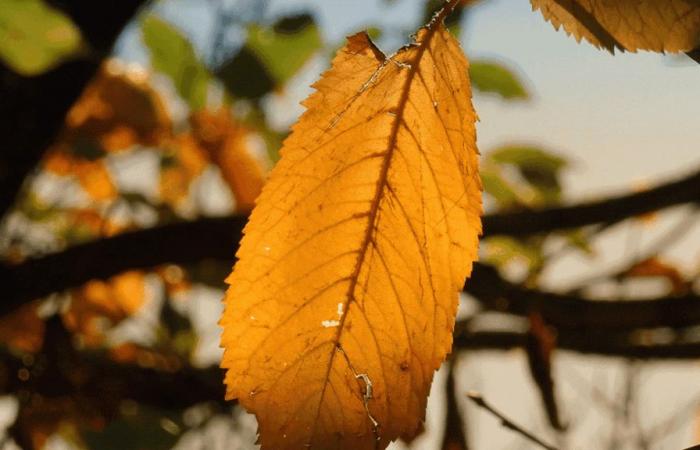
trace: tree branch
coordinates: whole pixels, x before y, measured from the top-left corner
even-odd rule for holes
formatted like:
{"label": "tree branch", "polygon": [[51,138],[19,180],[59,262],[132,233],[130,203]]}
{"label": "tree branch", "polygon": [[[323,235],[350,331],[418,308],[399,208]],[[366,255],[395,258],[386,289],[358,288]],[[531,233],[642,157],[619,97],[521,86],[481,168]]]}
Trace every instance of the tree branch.
{"label": "tree branch", "polygon": [[465,291],[475,297],[486,309],[524,316],[534,311],[539,312],[547,323],[558,329],[566,328],[582,330],[616,330],[664,327],[681,327],[700,324],[700,296],[694,293],[676,297],[663,297],[632,300],[603,299],[597,300],[587,299],[576,295],[562,294],[526,288],[513,284],[502,278],[494,268],[483,264],[476,264],[471,279],[465,284]]}
{"label": "tree branch", "polygon": [[[29,366],[32,376],[25,381],[15,376],[5,378],[1,386],[3,392],[31,391],[48,398],[76,395],[96,399],[108,411],[124,399],[130,399],[140,403],[173,410],[180,410],[204,402],[214,402],[222,406],[233,404],[224,400],[223,371],[216,367],[201,369],[186,367],[174,372],[167,372],[131,364],[120,364],[104,356],[88,355],[71,362],[64,357],[56,360],[64,370],[58,369],[42,360],[39,364],[43,368],[38,371]],[[558,348],[579,353],[642,359],[697,359],[700,355],[700,342],[643,345],[631,343],[634,339],[632,334],[606,333],[592,335],[567,331],[559,335]],[[525,333],[518,331],[467,331],[466,322],[457,323],[453,351],[502,351],[524,348],[527,338]],[[1,356],[8,373],[16,373],[26,366],[22,357],[3,352]],[[45,351],[51,354],[60,343],[58,339],[48,339]],[[77,371],[81,374],[77,385],[74,375]],[[46,357],[41,353],[38,358]]]}
{"label": "tree branch", "polygon": [[[246,218],[241,216],[208,218],[191,222],[177,223],[127,233],[71,247],[61,252],[26,261],[20,264],[0,266],[0,282],[6,289],[0,308],[1,315],[24,303],[72,287],[78,286],[94,278],[103,279],[129,269],[144,269],[165,263],[187,264],[209,258],[232,262]],[[557,328],[618,329],[622,328],[669,327],[689,326],[700,323],[700,300],[695,293],[681,297],[655,298],[632,301],[605,301],[591,300],[575,296],[528,289],[507,282],[493,269],[477,263],[472,277],[465,290],[479,299],[486,308],[524,316],[534,310],[539,311],[547,323]],[[575,217],[578,207],[569,207],[569,214]],[[520,223],[513,222],[508,231],[517,230]],[[632,194],[632,199],[637,199],[639,194]],[[531,218],[540,213],[528,213]]]}
{"label": "tree branch", "polygon": [[[94,278],[104,279],[129,269],[139,268],[144,269],[165,263],[189,264],[209,258],[232,262],[246,219],[243,215],[219,218],[207,218],[135,231],[71,247],[61,252],[29,260],[17,265],[0,265],[0,282],[5,288],[4,298],[0,305],[0,314],[6,314],[23,303],[82,284]],[[632,301],[595,301],[575,296],[528,289],[507,282],[492,268],[476,263],[472,277],[465,290],[476,297],[486,308],[523,316],[538,310],[546,322],[557,328],[600,329],[625,329],[690,326],[700,323],[700,300],[695,293],[681,297],[655,298]],[[700,197],[700,171],[681,180],[662,185],[654,189],[592,203],[528,212],[484,216],[485,231],[489,234],[518,234],[526,230],[547,231],[563,226],[581,225],[598,221],[610,222],[680,202],[696,202]]]}
{"label": "tree branch", "polygon": [[[576,353],[645,360],[671,359],[676,360],[692,360],[700,358],[700,341],[675,341],[668,343],[642,343],[638,337],[638,330],[624,333],[600,332],[593,333],[568,330],[563,330],[558,333],[557,349],[571,351]],[[453,351],[467,350],[472,351],[505,351],[525,348],[527,337],[525,332],[508,330],[504,331],[462,331],[455,332],[453,347]],[[456,329],[459,330],[462,324],[458,323]]]}
{"label": "tree branch", "polygon": [[662,184],[654,188],[597,201],[585,202],[575,205],[550,208],[534,211],[527,211],[495,214],[484,217],[484,236],[499,235],[522,236],[537,233],[568,229],[594,224],[611,224],[629,218],[675,205],[686,203],[700,204],[700,169],[683,178]]}

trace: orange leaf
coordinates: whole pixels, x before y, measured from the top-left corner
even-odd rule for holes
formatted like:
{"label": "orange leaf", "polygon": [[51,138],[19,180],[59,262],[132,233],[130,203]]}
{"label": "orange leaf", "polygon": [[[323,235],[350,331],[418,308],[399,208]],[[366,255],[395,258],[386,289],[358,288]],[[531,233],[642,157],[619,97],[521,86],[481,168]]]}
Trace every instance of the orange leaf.
{"label": "orange leaf", "polygon": [[168,293],[172,295],[187,290],[191,288],[191,283],[185,272],[179,265],[169,265],[161,266],[155,269],[155,272],[159,275],[163,282]]}
{"label": "orange leaf", "polygon": [[229,186],[236,199],[238,211],[249,211],[252,207],[263,186],[265,174],[260,164],[250,152],[246,143],[249,131],[241,125],[234,121],[227,110],[221,109],[214,114],[208,111],[201,111],[194,114],[191,119],[194,132],[202,147],[207,150],[213,162],[220,168],[223,178]]}
{"label": "orange leaf", "polygon": [[74,230],[84,230],[90,237],[101,236],[113,236],[124,230],[125,226],[102,215],[94,209],[80,208],[72,210],[72,224],[68,225]]}
{"label": "orange leaf", "polygon": [[107,168],[102,160],[90,161],[79,160],[74,164],[76,175],[81,186],[90,197],[94,200],[110,200],[117,196],[117,189]]}
{"label": "orange leaf", "polygon": [[37,303],[30,303],[22,306],[7,315],[0,318],[0,342],[17,349],[25,352],[34,353],[38,352],[42,346],[45,327],[44,321],[37,315]]}
{"label": "orange leaf", "polygon": [[222,319],[225,378],[228,399],[235,398],[258,418],[262,449],[338,449],[354,450],[382,448],[398,437],[410,438],[420,429],[432,376],[450,350],[458,295],[476,257],[482,205],[471,93],[466,61],[458,43],[438,20],[417,32],[416,41],[390,57],[383,56],[365,33],[354,35],[334,59],[331,69],[315,84],[316,91],[303,104],[308,108],[281,149],[281,158],[258,199],[237,255],[239,259],[229,279]]}
{"label": "orange leaf", "polygon": [[115,324],[136,312],[141,306],[145,297],[145,286],[143,273],[139,271],[129,271],[116,276],[107,281],[93,280],[73,292],[73,298],[69,309],[65,312],[63,317],[67,328],[72,331],[82,335],[88,345],[96,345],[101,343],[105,326],[103,320],[107,319],[111,324]]}
{"label": "orange leaf", "polygon": [[171,143],[171,151],[169,155],[173,161],[161,169],[159,188],[162,201],[171,205],[175,205],[182,201],[188,194],[190,185],[195,178],[200,175],[208,163],[208,159],[206,153],[199,145],[196,139],[190,134],[183,134],[176,137]]}
{"label": "orange leaf", "polygon": [[163,137],[170,135],[171,123],[163,101],[148,83],[143,73],[128,69],[116,60],[112,59],[107,61],[67,115],[66,127],[60,138],[62,142],[74,143],[78,140],[92,140],[98,142],[105,151],[114,151],[124,149],[136,144],[157,145]]}
{"label": "orange leaf", "polygon": [[104,163],[102,159],[89,160],[74,156],[62,145],[53,147],[48,153],[43,162],[45,170],[60,176],[75,176],[78,182],[83,189],[89,196],[92,200],[109,200],[115,198],[118,192],[111,175]]}
{"label": "orange leaf", "polygon": [[557,30],[561,27],[579,41],[583,38],[595,46],[605,48],[612,51],[616,48],[629,51],[646,50],[661,52],[679,52],[692,50],[700,44],[700,9],[697,2],[684,0],[531,0],[533,8],[541,11],[546,20],[550,21]]}
{"label": "orange leaf", "polygon": [[73,159],[67,152],[55,150],[47,153],[43,161],[43,169],[60,176],[67,176],[73,171]]}

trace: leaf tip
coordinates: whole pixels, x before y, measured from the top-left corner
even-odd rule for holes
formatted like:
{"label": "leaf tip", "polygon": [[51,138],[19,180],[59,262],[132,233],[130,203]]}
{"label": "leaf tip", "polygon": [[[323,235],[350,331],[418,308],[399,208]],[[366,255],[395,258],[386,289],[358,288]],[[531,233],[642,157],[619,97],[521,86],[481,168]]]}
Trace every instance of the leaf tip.
{"label": "leaf tip", "polygon": [[353,54],[360,54],[367,51],[370,51],[378,61],[383,61],[386,59],[386,55],[375,45],[366,31],[362,31],[346,37],[348,42],[346,49],[347,52]]}

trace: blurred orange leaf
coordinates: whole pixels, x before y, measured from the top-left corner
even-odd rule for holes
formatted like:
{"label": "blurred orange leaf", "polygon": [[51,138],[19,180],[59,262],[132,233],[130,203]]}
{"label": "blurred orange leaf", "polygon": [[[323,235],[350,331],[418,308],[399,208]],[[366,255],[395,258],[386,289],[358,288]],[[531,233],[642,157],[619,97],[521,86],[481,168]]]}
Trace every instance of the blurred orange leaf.
{"label": "blurred orange leaf", "polygon": [[481,190],[467,62],[457,42],[439,21],[418,31],[415,42],[387,59],[363,33],[352,36],[335,57],[331,68],[315,85],[316,91],[304,103],[307,109],[282,147],[280,159],[258,199],[237,255],[238,261],[230,277],[222,319],[227,398],[235,398],[258,419],[262,449],[382,449],[399,436],[408,439],[415,435],[425,414],[426,399],[433,375],[451,348],[458,294],[476,256],[481,210]]}
{"label": "blurred orange leaf", "polygon": [[83,189],[89,196],[92,200],[109,200],[117,197],[117,189],[113,181],[112,177],[104,163],[101,159],[89,160],[81,158],[60,150],[55,149],[47,154],[44,160],[44,169],[59,176],[75,176],[78,182]]}
{"label": "blurred orange leaf", "polygon": [[98,142],[103,150],[108,151],[122,150],[136,144],[155,145],[171,134],[171,122],[164,104],[157,92],[151,87],[144,73],[136,70],[130,70],[116,60],[112,59],[104,63],[99,72],[67,115],[66,128],[58,141],[64,144],[70,145],[79,139],[89,139]]}
{"label": "blurred orange leaf", "polygon": [[81,208],[71,210],[72,216],[72,220],[71,229],[86,232],[89,237],[102,236],[112,236],[122,231],[125,227],[117,223],[102,215],[97,211],[93,209]]}
{"label": "blurred orange leaf", "polygon": [[51,145],[44,160],[44,169],[61,176],[75,176],[81,186],[93,200],[110,200],[117,196],[117,191],[111,176],[101,157],[107,152],[126,149],[136,144],[155,145],[166,141],[171,134],[172,125],[164,104],[157,92],[150,86],[144,72],[128,69],[113,58],[105,63],[67,115],[65,124],[55,143]]}
{"label": "blurred orange leaf", "polygon": [[227,110],[223,108],[213,113],[205,110],[194,114],[191,118],[194,134],[199,143],[208,153],[212,161],[220,168],[222,175],[236,198],[237,210],[242,211],[249,211],[253,207],[255,199],[259,194],[264,183],[265,174],[260,164],[251,154],[246,141],[250,131],[235,121]]}
{"label": "blurred orange leaf", "polygon": [[161,169],[159,186],[161,201],[171,205],[177,205],[186,197],[189,191],[190,185],[195,178],[200,175],[208,163],[208,157],[206,153],[200,146],[197,140],[190,133],[179,135],[169,143]]}
{"label": "blurred orange leaf", "polygon": [[123,364],[136,364],[142,367],[153,368],[165,371],[174,372],[182,368],[182,363],[175,355],[165,355],[150,349],[131,343],[123,343],[110,349],[109,354],[114,361]]}
{"label": "blurred orange leaf", "polygon": [[108,170],[103,161],[76,161],[74,168],[76,175],[81,186],[92,199],[97,200],[109,200],[117,197],[117,189]]}
{"label": "blurred orange leaf", "polygon": [[12,348],[31,353],[36,353],[42,348],[45,325],[44,320],[37,315],[37,303],[33,302],[21,306],[12,312],[4,316],[0,317],[0,341]]}
{"label": "blurred orange leaf", "polygon": [[93,280],[72,292],[72,301],[69,308],[63,315],[64,322],[69,330],[82,336],[86,345],[97,345],[102,342],[103,334],[108,325],[113,325],[135,313],[141,306],[145,298],[145,285],[144,274],[139,271],[128,271],[114,277],[107,281]]}
{"label": "blurred orange leaf", "polygon": [[166,289],[171,295],[182,291],[187,290],[192,286],[184,270],[180,266],[171,264],[171,265],[160,266],[156,269],[156,273],[160,276],[165,285]]}

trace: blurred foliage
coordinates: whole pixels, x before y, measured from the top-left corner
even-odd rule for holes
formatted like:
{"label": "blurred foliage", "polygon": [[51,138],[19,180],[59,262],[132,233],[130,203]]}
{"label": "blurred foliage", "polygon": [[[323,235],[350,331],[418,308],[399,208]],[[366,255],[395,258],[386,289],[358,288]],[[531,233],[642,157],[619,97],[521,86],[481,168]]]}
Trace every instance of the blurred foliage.
{"label": "blurred foliage", "polygon": [[307,13],[281,18],[271,26],[252,24],[247,28],[247,41],[235,56],[222,65],[217,74],[232,95],[242,98],[259,98],[276,88],[280,88],[301,69],[304,65],[322,46],[320,34],[312,16]]}
{"label": "blurred foliage", "polygon": [[475,59],[470,62],[469,72],[472,84],[475,89],[482,92],[496,94],[505,99],[528,99],[530,96],[523,83],[513,71],[502,63],[497,61],[479,59]]}
{"label": "blurred foliage", "polygon": [[192,110],[198,110],[206,106],[209,84],[211,77],[209,72],[198,59],[194,49],[191,44],[176,28],[165,21],[153,15],[149,15],[144,19],[141,27],[145,44],[150,52],[152,65],[155,70],[164,73],[170,77],[178,94],[184,99]]}
{"label": "blurred foliage", "polygon": [[278,21],[271,27],[265,27],[254,24],[248,28],[248,39],[246,45],[265,65],[279,87],[295,75],[312,56],[320,49],[322,44],[319,31],[311,15],[307,14],[300,14],[283,18]]}
{"label": "blurred foliage", "polygon": [[[560,205],[563,198],[562,174],[569,166],[568,160],[552,152],[538,147],[527,145],[506,145],[486,151],[482,160],[481,175],[485,194],[499,211],[512,211]],[[485,251],[485,260],[502,269],[519,265],[525,267],[525,272],[522,276],[523,281],[534,284],[548,261],[543,249],[548,237],[535,235],[522,238],[499,236],[483,239],[482,246]],[[590,256],[592,251],[586,235],[581,230],[575,229],[552,234],[564,238],[566,245]]]}
{"label": "blurred foliage", "polygon": [[62,61],[77,53],[81,48],[83,44],[80,31],[68,17],[42,0],[0,0],[0,58],[12,68],[22,75],[32,76],[40,74],[54,67]]}
{"label": "blurred foliage", "polygon": [[561,181],[561,171],[567,167],[567,162],[559,156],[540,148],[528,146],[504,146],[490,151],[485,154],[483,166],[484,191],[495,200],[500,208],[507,209],[553,205],[558,203],[561,199],[562,188]]}

